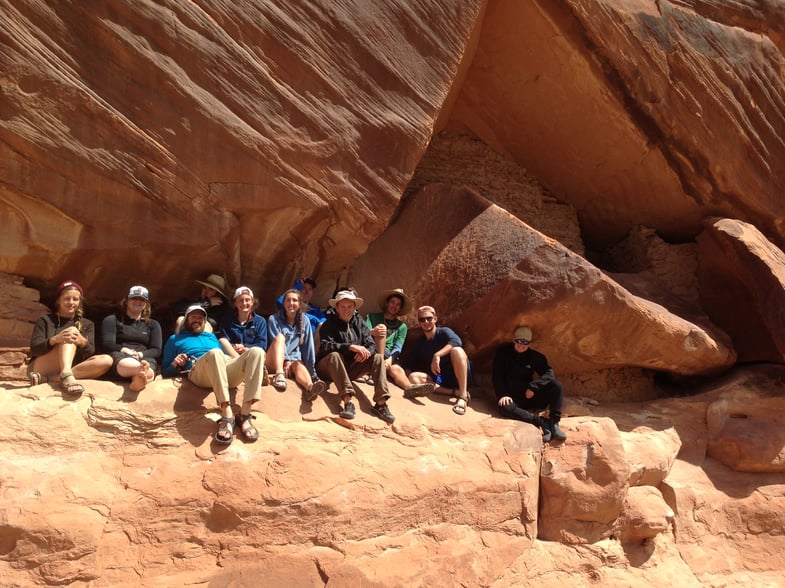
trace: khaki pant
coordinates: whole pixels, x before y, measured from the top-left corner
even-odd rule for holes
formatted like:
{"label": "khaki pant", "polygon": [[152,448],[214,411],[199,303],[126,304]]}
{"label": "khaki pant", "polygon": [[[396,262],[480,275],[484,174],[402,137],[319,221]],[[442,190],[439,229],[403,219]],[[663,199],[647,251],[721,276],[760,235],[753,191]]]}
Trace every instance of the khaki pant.
{"label": "khaki pant", "polygon": [[351,381],[364,374],[370,374],[374,382],[374,394],[373,399],[375,403],[388,399],[390,395],[387,382],[383,356],[378,353],[361,363],[353,361],[347,369],[340,352],[330,352],[317,363],[317,373],[321,378],[333,381],[341,395],[354,395],[354,390]]}
{"label": "khaki pant", "polygon": [[245,382],[244,395],[244,402],[255,402],[261,398],[261,386],[265,356],[265,351],[257,347],[252,347],[236,358],[230,358],[219,349],[213,349],[199,358],[194,364],[189,374],[189,380],[199,387],[212,389],[219,404],[230,402],[229,389],[237,387],[240,383]]}

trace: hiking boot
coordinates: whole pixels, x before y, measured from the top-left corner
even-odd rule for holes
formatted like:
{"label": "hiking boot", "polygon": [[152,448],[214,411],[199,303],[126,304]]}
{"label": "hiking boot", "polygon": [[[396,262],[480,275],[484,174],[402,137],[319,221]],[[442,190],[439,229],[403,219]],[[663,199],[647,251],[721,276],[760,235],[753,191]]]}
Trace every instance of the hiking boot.
{"label": "hiking boot", "polygon": [[350,420],[355,418],[355,408],[353,402],[350,400],[346,401],[343,409],[338,416],[345,419]]}
{"label": "hiking boot", "polygon": [[377,404],[372,407],[372,412],[381,419],[390,424],[394,422],[395,416],[390,412],[389,408],[386,403],[384,404]]}
{"label": "hiking boot", "polygon": [[318,398],[322,393],[326,391],[327,385],[322,381],[317,379],[313,381],[313,382],[306,392],[304,396],[307,402],[312,402]]}
{"label": "hiking boot", "polygon": [[551,440],[552,436],[550,425],[550,421],[544,418],[540,418],[540,423],[539,425],[543,432],[542,437],[543,442],[547,443]]}
{"label": "hiking boot", "polygon": [[566,440],[567,436],[560,428],[558,425],[558,423],[548,419],[549,428],[553,438],[560,441]]}
{"label": "hiking boot", "polygon": [[403,394],[403,398],[410,399],[418,397],[424,397],[430,395],[435,389],[435,384],[431,383],[426,383],[420,384],[411,385],[405,388]]}

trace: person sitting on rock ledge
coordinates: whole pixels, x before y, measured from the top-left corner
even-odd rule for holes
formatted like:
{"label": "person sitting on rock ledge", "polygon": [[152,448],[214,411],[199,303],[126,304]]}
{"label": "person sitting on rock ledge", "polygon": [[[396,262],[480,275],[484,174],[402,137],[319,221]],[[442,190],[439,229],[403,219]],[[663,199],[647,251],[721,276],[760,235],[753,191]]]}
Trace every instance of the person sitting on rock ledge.
{"label": "person sitting on rock ledge", "polygon": [[34,326],[30,346],[32,358],[28,365],[28,375],[31,386],[47,382],[51,379],[59,379],[64,395],[76,399],[84,392],[84,387],[76,378],[92,379],[100,377],[108,371],[112,365],[112,358],[108,355],[95,355],[95,331],[93,322],[84,317],[84,300],[83,289],[77,282],[71,280],[60,283],[56,291],[53,313],[38,318]]}
{"label": "person sitting on rock ledge", "polygon": [[392,423],[395,419],[386,403],[390,396],[387,383],[383,355],[377,352],[376,346],[365,322],[355,310],[361,307],[364,301],[353,292],[344,290],[338,293],[329,303],[335,310],[335,314],[329,313],[326,321],[321,324],[320,350],[317,362],[317,371],[322,379],[334,381],[345,405],[339,416],[345,419],[354,419],[355,409],[352,399],[354,395],[352,380],[364,374],[370,374],[374,381],[373,413],[387,423]]}
{"label": "person sitting on rock ledge", "polygon": [[[227,284],[224,278],[216,274],[211,274],[204,280],[196,280],[195,283],[201,287],[199,299],[195,301],[187,301],[176,304],[181,309],[186,308],[194,304],[201,304],[205,309],[207,313],[207,321],[205,325],[206,332],[218,332],[224,315],[231,312],[226,293],[227,289]],[[175,328],[175,333],[180,333],[184,320],[184,316],[179,316],[176,321]]]}
{"label": "person sitting on rock ledge", "polygon": [[268,345],[268,336],[267,321],[254,310],[257,305],[257,301],[252,290],[246,286],[241,286],[235,290],[233,298],[233,311],[225,313],[216,333],[225,353],[230,357],[238,357],[254,346],[266,352]]}
{"label": "person sitting on rock ledge", "polygon": [[435,309],[431,306],[421,306],[417,311],[419,323],[424,335],[413,344],[409,354],[405,358],[405,365],[407,376],[415,384],[431,383],[436,384],[435,393],[454,396],[457,400],[452,409],[457,415],[464,415],[471,399],[468,389],[469,361],[459,336],[450,328],[436,326],[438,320]]}
{"label": "person sitting on rock ledge", "polygon": [[268,330],[270,337],[270,343],[267,361],[269,371],[274,374],[273,387],[280,392],[287,390],[286,377],[294,379],[302,389],[304,399],[308,402],[312,402],[327,389],[326,384],[317,377],[315,369],[315,352],[311,322],[303,310],[301,291],[291,288],[283,294],[283,306],[279,311],[268,318]]}
{"label": "person sitting on rock ledge", "polygon": [[[563,389],[544,355],[530,348],[533,334],[529,326],[518,326],[513,333],[513,342],[500,347],[495,354],[492,372],[492,380],[500,411],[503,416],[532,424],[542,430],[543,441],[548,443],[552,439],[565,440],[567,436],[558,426],[561,416],[563,397]],[[538,412],[549,409],[549,418],[541,417]],[[536,372],[538,379],[533,379]]]}
{"label": "person sitting on rock ledge", "polygon": [[197,386],[212,389],[220,406],[221,416],[214,438],[216,442],[227,445],[232,442],[235,419],[228,391],[245,381],[244,398],[238,420],[243,438],[247,441],[256,441],[259,435],[251,420],[256,418],[251,413],[251,406],[260,399],[264,364],[264,350],[258,347],[251,347],[235,358],[229,358],[223,351],[221,345],[215,335],[204,330],[207,317],[206,309],[198,303],[186,309],[182,331],[171,336],[165,345],[162,363],[164,376],[184,375]]}
{"label": "person sitting on rock ledge", "polygon": [[412,398],[426,396],[432,393],[435,388],[435,384],[431,382],[415,384],[411,382],[405,371],[399,364],[399,358],[408,333],[407,324],[399,318],[411,312],[413,305],[412,301],[402,288],[385,291],[381,294],[378,301],[381,312],[377,313],[369,313],[366,318],[366,323],[375,341],[385,340],[384,354],[386,371],[388,379],[404,390],[403,398]]}
{"label": "person sitting on rock ledge", "polygon": [[109,353],[113,360],[111,372],[113,379],[130,380],[130,391],[139,392],[154,378],[163,346],[161,325],[151,317],[151,311],[148,288],[138,285],[130,288],[128,293],[121,303],[121,313],[111,314],[103,319],[101,332],[102,346]]}

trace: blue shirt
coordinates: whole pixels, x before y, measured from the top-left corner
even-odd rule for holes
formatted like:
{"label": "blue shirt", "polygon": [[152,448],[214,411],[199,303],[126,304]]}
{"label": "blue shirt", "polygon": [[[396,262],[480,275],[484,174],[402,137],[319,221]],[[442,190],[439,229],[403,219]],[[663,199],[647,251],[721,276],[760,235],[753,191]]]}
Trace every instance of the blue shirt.
{"label": "blue shirt", "polygon": [[[162,363],[162,374],[165,376],[176,376],[179,372],[172,365],[174,358],[181,353],[183,353],[196,360],[212,349],[222,349],[218,340],[213,333],[208,333],[204,332],[196,334],[184,330],[177,334],[170,336],[165,345]],[[192,366],[192,361],[190,361],[184,366],[183,371],[189,370]]]}
{"label": "blue shirt", "polygon": [[[318,326],[325,321],[327,317],[321,308],[313,304],[309,303],[306,312],[306,314],[311,324],[312,332],[315,332]],[[301,279],[297,279],[294,283],[293,288],[299,291],[302,291],[303,284]],[[283,294],[276,300],[276,305],[278,309],[282,309],[284,296]]]}
{"label": "blue shirt", "polygon": [[[425,336],[414,343],[410,353],[406,360],[405,368],[414,371],[423,372],[427,374],[431,373],[430,368],[434,354],[448,344],[454,347],[462,347],[462,340],[454,331],[448,327],[436,327],[434,336],[429,340]],[[443,364],[443,368],[452,369],[452,367],[449,355],[442,357]]]}
{"label": "blue shirt", "polygon": [[232,313],[228,313],[224,316],[220,326],[218,337],[227,339],[232,344],[241,344],[248,348],[251,347],[259,347],[266,351],[268,346],[267,323],[263,317],[255,312],[251,314],[251,320],[243,324],[238,323],[237,312]]}
{"label": "blue shirt", "polygon": [[312,327],[310,321],[301,321],[299,313],[294,324],[289,324],[282,310],[268,318],[268,327],[270,339],[274,339],[279,334],[283,334],[285,342],[285,360],[292,361],[301,360],[311,375],[315,376],[315,353]]}

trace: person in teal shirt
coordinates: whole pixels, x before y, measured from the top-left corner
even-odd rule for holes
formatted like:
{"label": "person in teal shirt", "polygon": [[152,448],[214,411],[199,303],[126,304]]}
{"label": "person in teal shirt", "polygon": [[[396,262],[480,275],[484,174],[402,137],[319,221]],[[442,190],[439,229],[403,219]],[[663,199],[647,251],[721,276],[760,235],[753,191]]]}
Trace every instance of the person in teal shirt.
{"label": "person in teal shirt", "polygon": [[401,287],[383,292],[379,297],[378,302],[382,312],[376,313],[369,313],[366,318],[366,323],[374,339],[377,341],[386,336],[384,352],[385,366],[388,379],[403,389],[405,398],[410,398],[426,396],[434,391],[435,387],[434,383],[413,384],[409,379],[398,361],[407,336],[408,330],[407,324],[399,318],[408,314],[413,308],[413,302]]}
{"label": "person in teal shirt", "polygon": [[208,314],[202,305],[194,304],[186,309],[182,330],[170,337],[165,346],[162,364],[162,373],[166,376],[180,375],[186,377],[197,386],[212,389],[220,406],[221,416],[214,438],[216,442],[229,445],[232,441],[235,419],[229,393],[229,388],[235,388],[245,381],[243,402],[238,419],[242,436],[247,441],[256,441],[259,435],[251,421],[256,417],[250,413],[252,405],[260,399],[265,356],[264,350],[260,347],[251,347],[234,359],[226,355],[215,335],[204,330]]}

